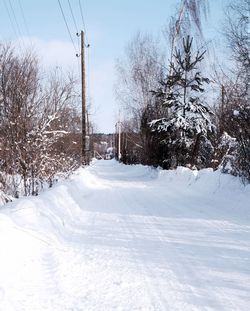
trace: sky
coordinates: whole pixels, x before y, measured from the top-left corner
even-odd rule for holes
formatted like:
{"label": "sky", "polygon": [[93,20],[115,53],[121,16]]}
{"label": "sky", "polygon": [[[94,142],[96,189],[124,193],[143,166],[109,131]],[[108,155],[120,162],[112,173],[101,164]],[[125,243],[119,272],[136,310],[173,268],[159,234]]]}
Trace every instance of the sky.
{"label": "sky", "polygon": [[[61,0],[0,0],[0,42],[12,42],[22,49],[30,46],[38,56],[45,69],[49,71],[51,68],[58,67],[66,71],[73,71],[80,78],[80,72],[79,59],[74,55],[79,52],[79,39],[75,33],[85,29],[87,39],[90,47],[86,52],[87,97],[91,105],[91,117],[95,124],[97,131],[107,133],[114,132],[118,113],[118,104],[114,96],[115,72],[115,65],[118,59],[122,57],[127,44],[138,31],[155,35],[160,35],[168,23],[170,16],[174,14],[180,1],[175,0]],[[222,26],[224,15],[223,8],[230,0],[210,0],[210,12],[209,17],[204,26],[206,40],[212,40],[215,46],[220,46],[219,36]],[[69,34],[61,12],[59,3],[60,1],[71,34]],[[70,6],[71,6],[76,24],[71,15]],[[82,13],[80,7],[79,2],[81,3]]]}

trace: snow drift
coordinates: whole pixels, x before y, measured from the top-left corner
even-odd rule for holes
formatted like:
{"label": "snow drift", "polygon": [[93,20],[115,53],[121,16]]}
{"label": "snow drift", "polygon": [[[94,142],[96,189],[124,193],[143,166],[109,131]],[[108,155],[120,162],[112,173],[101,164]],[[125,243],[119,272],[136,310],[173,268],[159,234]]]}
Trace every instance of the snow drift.
{"label": "snow drift", "polygon": [[135,166],[127,166],[111,161],[95,161],[90,167],[78,170],[69,180],[60,182],[53,188],[45,191],[37,197],[22,198],[2,207],[0,211],[0,310],[8,311],[25,310],[47,311],[128,310],[247,310],[250,303],[250,187],[242,185],[237,178],[207,169],[198,172],[181,167],[173,171],[157,170],[139,165]]}

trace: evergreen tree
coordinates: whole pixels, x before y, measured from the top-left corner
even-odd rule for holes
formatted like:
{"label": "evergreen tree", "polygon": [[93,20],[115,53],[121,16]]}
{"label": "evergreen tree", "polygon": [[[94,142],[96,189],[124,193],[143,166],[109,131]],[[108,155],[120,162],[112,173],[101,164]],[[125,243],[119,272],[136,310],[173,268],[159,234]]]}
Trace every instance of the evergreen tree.
{"label": "evergreen tree", "polygon": [[169,159],[164,159],[169,163],[169,167],[175,167],[179,165],[195,165],[202,168],[206,163],[213,149],[208,136],[214,131],[214,127],[211,121],[212,111],[208,108],[201,95],[204,91],[204,83],[209,83],[209,79],[202,76],[201,72],[197,68],[199,64],[204,58],[205,51],[201,52],[198,51],[194,56],[192,52],[192,43],[193,39],[188,36],[183,41],[183,48],[175,51],[174,60],[170,65],[171,68],[170,73],[165,80],[161,81],[161,88],[154,92],[157,101],[160,101],[162,105],[166,108],[166,117],[156,120],[151,121],[152,130],[159,133],[165,132],[165,137],[162,143],[167,144],[169,152]]}

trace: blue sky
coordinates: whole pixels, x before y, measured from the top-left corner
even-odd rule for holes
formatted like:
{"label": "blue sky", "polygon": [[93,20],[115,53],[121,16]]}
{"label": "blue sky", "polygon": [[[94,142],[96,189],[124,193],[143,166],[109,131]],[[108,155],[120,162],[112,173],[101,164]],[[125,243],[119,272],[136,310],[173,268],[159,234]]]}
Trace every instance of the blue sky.
{"label": "blue sky", "polygon": [[[175,11],[179,1],[174,0],[81,0],[88,39],[91,46],[89,52],[89,67],[87,71],[88,95],[91,99],[93,118],[99,132],[114,132],[115,117],[118,109],[113,90],[115,79],[115,71],[114,67],[117,59],[122,56],[126,44],[138,31],[151,33],[155,35],[160,34],[170,17]],[[32,45],[46,69],[55,66],[59,66],[66,70],[73,69],[77,75],[79,71],[75,52],[65,25],[57,0],[0,0],[0,41],[6,41],[19,42],[19,46]],[[223,8],[230,1],[226,0],[210,0],[210,17],[204,25],[206,40],[213,39],[216,46],[222,45],[219,39],[223,20]],[[69,9],[68,0],[60,0],[73,38],[77,47],[78,45],[75,28]],[[83,28],[79,5],[79,0],[70,0],[79,32]],[[8,9],[12,20],[12,24],[8,14]],[[20,8],[19,1],[22,3]],[[25,25],[23,14],[26,21]],[[19,28],[16,26],[16,20]],[[22,15],[21,6],[23,10]]]}

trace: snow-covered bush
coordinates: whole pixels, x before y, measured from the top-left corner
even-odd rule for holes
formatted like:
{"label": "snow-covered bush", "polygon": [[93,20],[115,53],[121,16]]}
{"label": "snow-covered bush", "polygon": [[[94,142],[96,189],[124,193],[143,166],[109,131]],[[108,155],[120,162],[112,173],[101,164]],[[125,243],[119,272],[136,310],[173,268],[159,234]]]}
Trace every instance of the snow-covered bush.
{"label": "snow-covered bush", "polygon": [[[28,53],[22,56],[18,56],[12,48],[0,45],[0,126],[0,171],[6,176],[11,176],[12,182],[9,177],[5,184],[5,189],[7,193],[16,197],[20,195],[37,195],[41,188],[45,185],[52,185],[56,175],[60,172],[70,171],[74,167],[80,164],[79,158],[76,154],[80,154],[80,145],[78,140],[75,147],[75,157],[71,151],[71,143],[64,144],[67,140],[67,136],[77,136],[77,132],[80,127],[80,119],[77,115],[77,111],[74,105],[76,98],[74,89],[75,83],[71,76],[64,78],[58,71],[47,79],[42,78],[37,60],[34,56]],[[68,164],[66,159],[70,159]]]}

